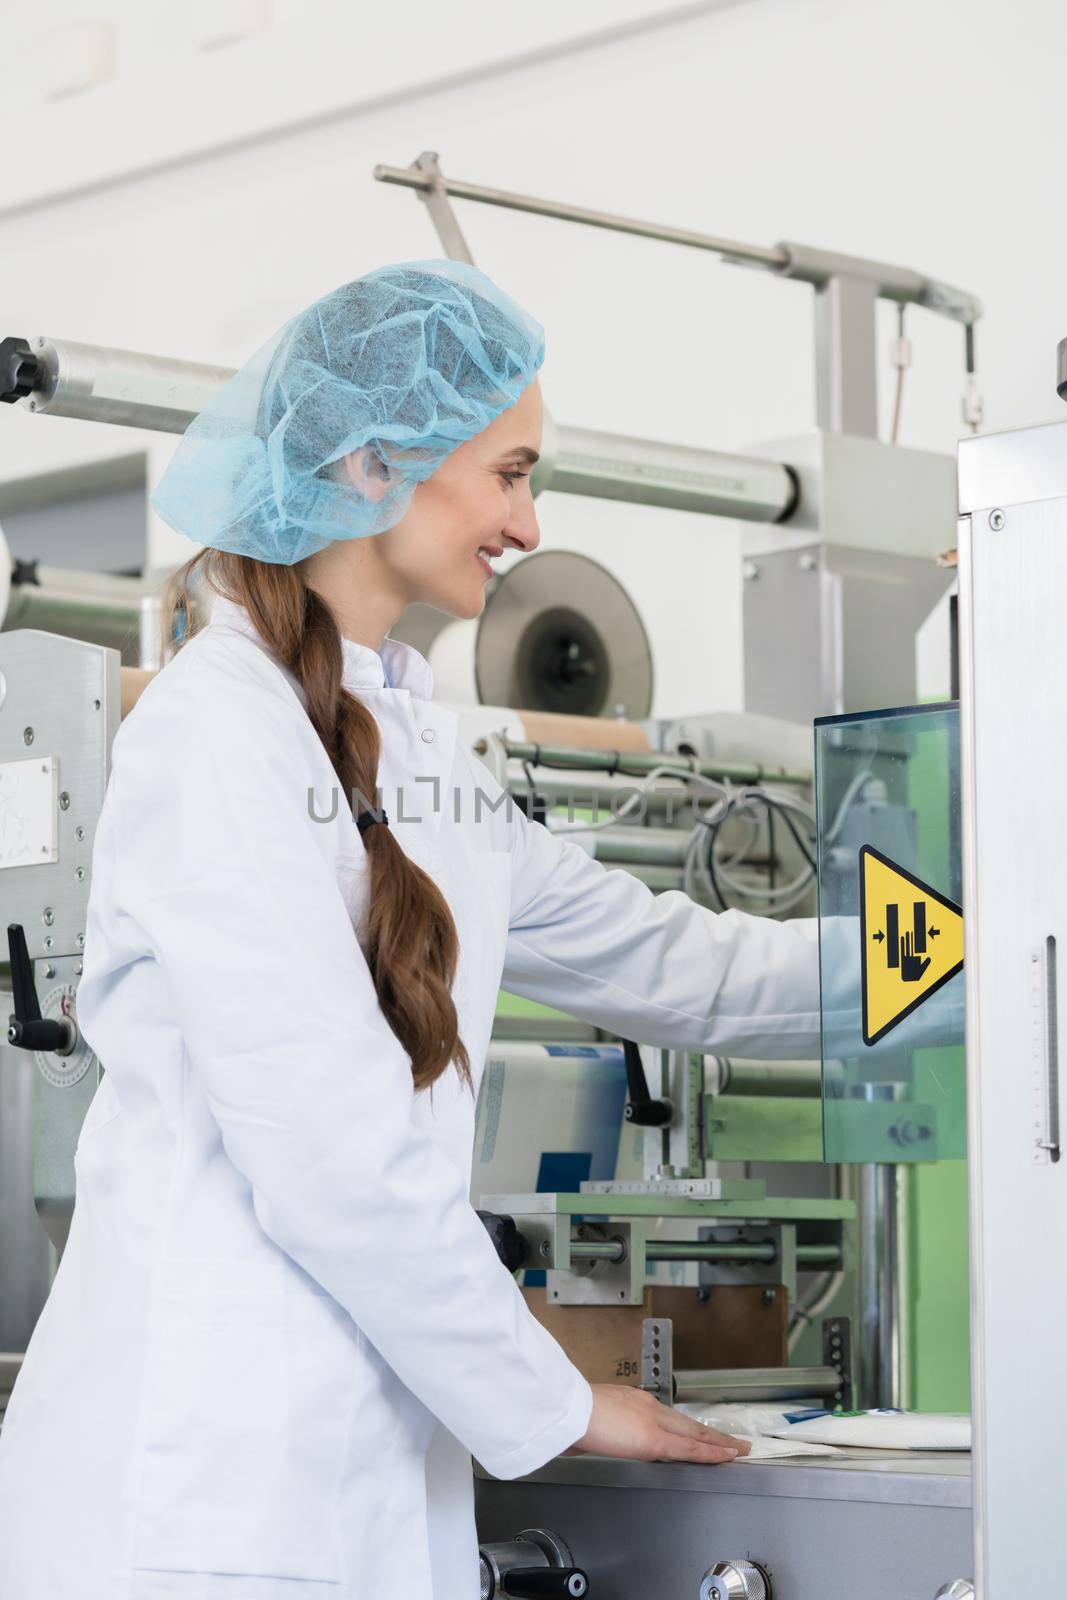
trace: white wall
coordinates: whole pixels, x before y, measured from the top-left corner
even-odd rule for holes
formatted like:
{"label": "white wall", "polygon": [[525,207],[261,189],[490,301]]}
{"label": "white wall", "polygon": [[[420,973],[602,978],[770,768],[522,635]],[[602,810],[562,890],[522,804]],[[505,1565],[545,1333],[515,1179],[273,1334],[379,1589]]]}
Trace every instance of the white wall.
{"label": "white wall", "polygon": [[[1067,145],[1061,108],[1067,8],[1044,0],[768,0],[667,9],[644,0],[545,0],[522,9],[476,0],[451,8],[416,0],[399,9],[297,0],[262,6],[267,26],[240,43],[197,51],[195,28],[232,5],[170,7],[161,0],[100,0],[91,16],[114,23],[114,77],[63,99],[42,98],[81,13],[53,4],[42,39],[39,8],[19,0],[0,17],[0,48],[23,98],[20,116],[9,113],[0,191],[4,332],[36,332],[235,363],[314,295],[385,260],[441,254],[425,210],[413,194],[372,181],[374,163],[408,164],[423,147],[440,150],[445,171],[477,181],[764,243],[790,238],[899,262],[976,291],[987,307],[978,345],[990,429],[1055,417],[1054,344],[1067,330],[1062,183]],[[559,421],[725,448],[804,431],[813,420],[810,290],[681,249],[466,204],[460,214],[477,261],[540,317],[549,332],[544,394]],[[541,504],[544,545],[580,548],[612,568],[637,598],[653,636],[686,643],[663,657],[655,710],[738,705],[736,531],[729,524],[546,495]],[[960,430],[962,336],[958,327],[916,310],[909,317],[916,353],[905,399],[902,442],[952,452]],[[145,446],[147,435],[9,412],[0,418],[0,483]],[[185,542],[154,526],[152,558],[185,554]]]}

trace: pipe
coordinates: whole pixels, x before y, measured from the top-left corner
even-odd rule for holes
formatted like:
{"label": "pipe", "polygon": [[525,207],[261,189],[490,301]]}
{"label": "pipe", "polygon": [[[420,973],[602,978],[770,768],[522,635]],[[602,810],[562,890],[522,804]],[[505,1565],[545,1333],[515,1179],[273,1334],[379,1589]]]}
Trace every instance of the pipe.
{"label": "pipe", "polygon": [[[529,762],[536,766],[553,766],[569,770],[623,772],[638,776],[666,768],[665,777],[672,772],[693,773],[719,781],[729,781],[736,784],[755,784],[771,780],[777,783],[805,787],[811,782],[809,775],[769,766],[751,766],[720,762],[702,762],[666,753],[643,754],[553,746],[504,738],[497,745],[507,759]],[[490,747],[487,739],[480,739],[474,745],[475,754],[485,755]]]}
{"label": "pipe", "polygon": [[[745,1265],[772,1264],[777,1260],[777,1250],[772,1242],[665,1241],[656,1239],[645,1244],[645,1263],[665,1261],[719,1262]],[[599,1241],[571,1240],[570,1255],[572,1262],[599,1261],[620,1262],[626,1258],[626,1245],[620,1238]],[[835,1243],[801,1244],[796,1246],[796,1262],[799,1269],[812,1270],[840,1266],[841,1251]]]}

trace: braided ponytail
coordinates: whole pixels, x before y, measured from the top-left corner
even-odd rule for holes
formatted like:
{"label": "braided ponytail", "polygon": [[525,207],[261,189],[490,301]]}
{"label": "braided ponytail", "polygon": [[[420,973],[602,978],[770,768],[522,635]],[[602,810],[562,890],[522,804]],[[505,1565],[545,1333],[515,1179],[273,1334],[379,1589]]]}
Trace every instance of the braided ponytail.
{"label": "braided ponytail", "polygon": [[[374,805],[381,740],[376,720],[359,699],[342,687],[343,655],[340,630],[327,604],[307,586],[299,569],[205,547],[175,574],[167,591],[172,637],[176,620],[183,618],[187,636],[193,616],[189,590],[201,581],[246,609],[257,632],[305,689],[308,715],[329,757],[345,800]],[[458,960],[458,935],[447,903],[433,880],[407,856],[389,827],[367,827],[362,837],[370,869],[368,906],[363,931],[368,963],[381,1010],[410,1059],[416,1089],[432,1085],[454,1060],[461,1078],[473,1089],[468,1054],[458,1034],[458,1021],[450,990]]]}

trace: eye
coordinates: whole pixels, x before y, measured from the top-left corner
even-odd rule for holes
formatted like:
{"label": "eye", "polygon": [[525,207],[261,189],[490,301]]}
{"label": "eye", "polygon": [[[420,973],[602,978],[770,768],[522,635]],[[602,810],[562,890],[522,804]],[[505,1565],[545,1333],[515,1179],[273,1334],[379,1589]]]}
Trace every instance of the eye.
{"label": "eye", "polygon": [[515,481],[527,477],[527,473],[516,471],[502,471],[498,474],[508,485],[509,487],[513,487]]}

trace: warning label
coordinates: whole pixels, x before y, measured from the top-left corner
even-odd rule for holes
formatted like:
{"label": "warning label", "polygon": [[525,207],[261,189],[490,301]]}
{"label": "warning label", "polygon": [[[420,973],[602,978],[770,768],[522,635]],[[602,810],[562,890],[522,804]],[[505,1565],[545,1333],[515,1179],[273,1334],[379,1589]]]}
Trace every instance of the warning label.
{"label": "warning label", "polygon": [[863,1041],[872,1046],[960,971],[963,965],[963,919],[960,907],[868,845],[860,850]]}

